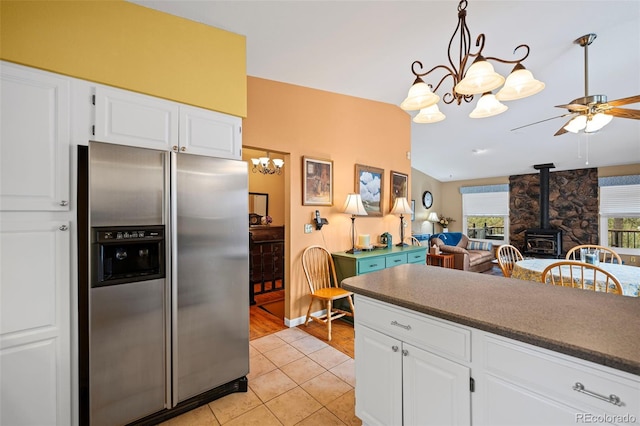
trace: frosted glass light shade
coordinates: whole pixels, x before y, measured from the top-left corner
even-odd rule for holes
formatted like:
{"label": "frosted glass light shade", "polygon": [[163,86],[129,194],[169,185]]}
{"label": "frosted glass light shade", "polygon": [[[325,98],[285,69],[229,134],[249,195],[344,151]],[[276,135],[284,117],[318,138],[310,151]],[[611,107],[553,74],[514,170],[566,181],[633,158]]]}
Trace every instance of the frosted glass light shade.
{"label": "frosted glass light shade", "polygon": [[570,120],[564,127],[564,129],[570,132],[574,133],[578,133],[578,132],[586,127],[587,120],[587,116],[585,115],[580,115]]}
{"label": "frosted glass light shade", "polygon": [[496,95],[496,99],[503,101],[507,101],[521,99],[535,94],[544,89],[545,84],[535,79],[530,71],[524,68],[522,65],[518,64],[507,78],[505,84]]}
{"label": "frosted glass light shade", "polygon": [[409,90],[407,97],[400,105],[401,109],[408,111],[412,111],[421,109],[437,103],[440,99],[440,97],[434,94],[426,83],[419,78],[417,78]]}
{"label": "frosted glass light shade", "polygon": [[455,86],[456,93],[466,95],[471,95],[489,92],[499,87],[505,82],[505,78],[496,72],[495,71],[492,65],[481,57],[478,58],[467,71],[464,78]]}
{"label": "frosted glass light shade", "polygon": [[359,216],[364,216],[368,215],[362,202],[361,195],[359,194],[352,193],[348,194],[343,209],[343,213]]}
{"label": "frosted glass light shade", "polygon": [[585,133],[591,133],[595,132],[599,130],[608,124],[614,117],[611,115],[600,113],[596,113],[591,119],[587,121],[585,129],[584,128]]}
{"label": "frosted glass light shade", "polygon": [[275,167],[279,168],[283,167],[284,163],[284,160],[282,159],[272,159],[272,161],[275,166]]}
{"label": "frosted glass light shade", "polygon": [[429,215],[427,220],[430,222],[439,222],[439,218],[437,213],[435,212],[431,212]]}
{"label": "frosted glass light shade", "polygon": [[393,214],[411,214],[413,213],[409,205],[406,197],[399,197],[397,198],[396,198],[392,209],[390,213]]}
{"label": "frosted glass light shade", "polygon": [[493,94],[487,93],[482,96],[478,102],[476,107],[469,115],[469,117],[474,118],[484,118],[494,116],[499,114],[507,110],[509,108],[507,106],[499,102]]}
{"label": "frosted glass light shade", "polygon": [[419,114],[414,117],[413,122],[422,124],[431,123],[435,123],[443,120],[447,117],[438,109],[437,103],[428,107],[424,108],[420,110]]}

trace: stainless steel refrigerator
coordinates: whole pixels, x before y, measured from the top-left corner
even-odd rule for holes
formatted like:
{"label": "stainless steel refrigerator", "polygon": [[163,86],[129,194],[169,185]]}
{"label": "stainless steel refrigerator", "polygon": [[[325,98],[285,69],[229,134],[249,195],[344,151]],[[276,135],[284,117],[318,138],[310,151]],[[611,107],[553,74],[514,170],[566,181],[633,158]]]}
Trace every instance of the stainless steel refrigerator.
{"label": "stainless steel refrigerator", "polygon": [[[79,147],[79,202],[85,205],[79,212],[79,239],[80,363],[81,423],[110,426],[138,422],[152,424],[234,391],[246,391],[246,375],[249,371],[248,276],[248,179],[246,162],[102,143],[90,142],[88,147]],[[83,245],[86,249],[86,259],[82,259]]]}

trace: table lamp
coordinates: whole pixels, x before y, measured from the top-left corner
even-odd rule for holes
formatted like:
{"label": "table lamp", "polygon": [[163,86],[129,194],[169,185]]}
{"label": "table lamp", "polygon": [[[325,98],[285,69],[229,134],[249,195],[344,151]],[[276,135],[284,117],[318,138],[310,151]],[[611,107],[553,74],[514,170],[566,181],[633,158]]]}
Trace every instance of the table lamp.
{"label": "table lamp", "polygon": [[435,234],[435,223],[439,222],[439,218],[437,213],[435,212],[431,212],[426,220],[432,223],[432,235]]}
{"label": "table lamp", "polygon": [[404,214],[411,214],[413,213],[407,201],[407,197],[399,197],[396,198],[392,209],[390,213],[393,214],[400,214],[401,224],[401,237],[400,242],[395,246],[405,246],[409,244],[404,243]]}
{"label": "table lamp", "polygon": [[357,250],[355,246],[355,216],[364,216],[368,215],[364,207],[360,194],[351,193],[347,195],[347,198],[344,205],[343,212],[347,214],[351,214],[351,220],[352,222],[351,227],[352,249],[348,250],[346,253],[356,254],[361,250]]}

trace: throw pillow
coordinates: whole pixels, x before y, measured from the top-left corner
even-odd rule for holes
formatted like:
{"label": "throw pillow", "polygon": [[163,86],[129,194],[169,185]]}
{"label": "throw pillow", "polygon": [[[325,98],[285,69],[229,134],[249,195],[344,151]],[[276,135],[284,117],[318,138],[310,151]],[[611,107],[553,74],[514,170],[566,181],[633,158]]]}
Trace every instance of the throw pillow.
{"label": "throw pillow", "polygon": [[467,246],[467,250],[483,250],[488,251],[492,250],[492,242],[476,241],[470,240]]}

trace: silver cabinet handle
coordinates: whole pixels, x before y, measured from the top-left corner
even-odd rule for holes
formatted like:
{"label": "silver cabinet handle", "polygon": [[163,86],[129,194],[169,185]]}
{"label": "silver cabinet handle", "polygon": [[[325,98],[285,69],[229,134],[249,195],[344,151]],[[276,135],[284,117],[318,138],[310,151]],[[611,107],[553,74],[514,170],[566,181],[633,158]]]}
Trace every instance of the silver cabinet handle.
{"label": "silver cabinet handle", "polygon": [[187,151],[186,150],[186,147],[181,147],[180,151],[181,150],[183,152]]}
{"label": "silver cabinet handle", "polygon": [[68,201],[64,200],[63,200],[59,202],[59,205],[62,206],[66,206],[68,205]]}
{"label": "silver cabinet handle", "polygon": [[397,352],[399,348],[397,347],[399,346],[394,345],[393,347],[392,345],[392,350],[393,352]]}
{"label": "silver cabinet handle", "polygon": [[404,325],[394,320],[394,321],[391,322],[391,325],[396,326],[403,328],[407,330],[411,330],[411,326],[409,325]]}
{"label": "silver cabinet handle", "polygon": [[179,146],[175,145],[173,147],[172,145],[172,150],[174,151],[178,151],[178,147]]}
{"label": "silver cabinet handle", "polygon": [[404,349],[402,351],[403,356],[408,356],[409,352],[408,354],[408,350]]}
{"label": "silver cabinet handle", "polygon": [[577,391],[596,398],[610,403],[617,406],[622,406],[624,405],[621,401],[619,397],[613,394],[612,394],[607,397],[603,395],[587,390],[582,383],[576,382],[574,386],[573,385],[573,390]]}
{"label": "silver cabinet handle", "polygon": [[68,226],[66,225],[61,225],[59,228],[60,231],[64,231],[68,230]]}

